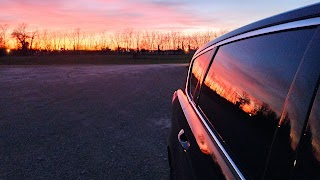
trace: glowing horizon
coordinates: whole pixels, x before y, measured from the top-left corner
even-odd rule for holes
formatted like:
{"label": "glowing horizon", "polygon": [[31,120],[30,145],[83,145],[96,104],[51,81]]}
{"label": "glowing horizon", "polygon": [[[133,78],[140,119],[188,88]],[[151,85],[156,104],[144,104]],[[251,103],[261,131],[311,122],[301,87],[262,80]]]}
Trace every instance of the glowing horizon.
{"label": "glowing horizon", "polygon": [[[132,29],[137,32],[151,32],[164,33],[177,32],[185,36],[191,36],[197,33],[218,32],[229,31],[247,24],[279,13],[315,3],[317,0],[307,0],[299,2],[281,3],[280,5],[277,0],[272,0],[265,2],[257,2],[253,0],[246,0],[241,3],[235,0],[231,0],[227,2],[215,2],[207,0],[200,0],[195,3],[191,0],[187,0],[182,2],[177,0],[137,0],[133,2],[128,0],[80,0],[76,2],[69,0],[56,0],[52,1],[34,0],[1,0],[0,13],[0,27],[4,25],[8,25],[6,36],[6,46],[12,48],[18,47],[16,41],[9,36],[13,30],[23,23],[28,24],[28,32],[37,31],[43,33],[48,31],[50,35],[55,34],[72,34],[75,30],[79,29],[92,39],[85,41],[85,46],[92,42],[101,41],[101,34],[108,34],[109,41],[114,42],[100,42],[104,48],[108,46],[113,49],[118,46],[114,44],[116,33],[121,33],[126,29]],[[207,43],[203,41],[201,45],[194,45],[195,48]],[[157,49],[153,44],[148,49]],[[58,37],[50,37],[52,42]],[[69,43],[67,43],[70,50],[71,39]],[[93,46],[88,49],[98,49]],[[60,49],[60,47],[54,47],[53,49]],[[212,39],[205,39],[207,42]],[[150,46],[146,44],[142,46]]]}

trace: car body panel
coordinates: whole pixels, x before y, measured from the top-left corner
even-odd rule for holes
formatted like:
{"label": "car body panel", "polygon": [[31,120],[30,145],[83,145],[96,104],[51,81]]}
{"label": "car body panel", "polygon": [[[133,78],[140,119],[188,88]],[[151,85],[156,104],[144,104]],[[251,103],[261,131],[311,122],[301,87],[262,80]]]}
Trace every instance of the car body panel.
{"label": "car body panel", "polygon": [[[186,95],[182,90],[179,90],[174,93],[177,94],[177,100],[173,104],[173,112],[177,118],[172,120],[178,122],[178,129],[171,131],[173,140],[178,133],[178,130],[183,129],[185,133],[190,144],[190,149],[183,151],[183,148],[180,148],[185,155],[186,159],[180,157],[173,161],[176,164],[181,164],[186,168],[184,169],[189,169],[188,177],[196,177],[202,179],[202,178],[225,179],[241,179],[238,170],[233,170],[231,162],[225,159],[229,158],[224,154],[224,150],[219,148],[218,141],[214,141],[211,134],[207,131],[205,126],[202,121],[194,110],[192,104],[190,104],[188,99]],[[184,179],[184,176],[177,176],[182,179]],[[175,143],[171,141],[168,144]],[[172,155],[178,157],[179,155]],[[174,154],[176,153],[170,152]]]}

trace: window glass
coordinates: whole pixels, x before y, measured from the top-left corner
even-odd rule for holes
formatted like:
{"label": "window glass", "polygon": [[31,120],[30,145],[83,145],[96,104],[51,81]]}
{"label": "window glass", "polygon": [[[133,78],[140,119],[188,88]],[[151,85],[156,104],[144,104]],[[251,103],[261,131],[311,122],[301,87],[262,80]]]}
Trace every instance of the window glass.
{"label": "window glass", "polygon": [[320,166],[320,89],[318,89],[318,90],[309,119],[308,124],[307,130],[304,137],[299,154],[299,158],[297,159],[296,166],[295,175],[296,179],[320,179],[320,170],[319,172]]}
{"label": "window glass", "polygon": [[268,161],[268,165],[266,173],[265,179],[276,179],[274,178],[284,179],[292,176],[296,165],[301,166],[301,161],[297,160],[297,155],[301,154],[304,148],[300,146],[307,137],[305,133],[308,119],[316,92],[315,91],[320,73],[320,65],[319,61],[320,53],[320,30],[319,27],[308,46],[308,48],[304,55],[289,91],[282,113],[279,125],[277,129]]}
{"label": "window glass", "polygon": [[206,52],[195,59],[192,66],[192,71],[191,71],[189,84],[190,92],[191,97],[195,99],[198,95],[200,90],[201,85],[209,64],[212,58],[213,52],[213,50],[209,50],[211,51]]}
{"label": "window glass", "polygon": [[[320,55],[320,29],[319,27],[314,37],[304,58],[302,65],[300,65],[298,75],[295,80],[295,84],[292,88],[287,104],[284,110],[284,114],[288,117],[286,120],[281,121],[284,127],[290,128],[286,136],[290,141],[289,145],[290,149],[296,151],[297,155],[293,157],[291,163],[294,164],[294,175],[295,179],[320,179],[320,101],[320,91],[319,87],[320,75],[320,63],[319,59]],[[274,152],[279,152],[279,149],[275,149]],[[306,118],[308,121],[304,121]]]}
{"label": "window glass", "polygon": [[262,177],[264,169],[275,131],[277,127],[286,98],[293,79],[306,49],[314,33],[314,29],[304,29],[302,30],[280,32],[251,38],[225,45],[219,48],[204,82],[201,95],[199,99],[199,107],[211,124],[214,132],[218,133],[230,154],[245,174],[252,178],[257,179]]}
{"label": "window glass", "polygon": [[[319,168],[316,169],[319,169],[320,167],[320,126],[320,90],[318,86],[318,92],[314,103],[313,108],[311,112],[309,123],[309,129],[311,133],[311,140],[310,142],[312,149],[310,152],[312,156],[317,162]],[[319,171],[318,173],[320,173]]]}

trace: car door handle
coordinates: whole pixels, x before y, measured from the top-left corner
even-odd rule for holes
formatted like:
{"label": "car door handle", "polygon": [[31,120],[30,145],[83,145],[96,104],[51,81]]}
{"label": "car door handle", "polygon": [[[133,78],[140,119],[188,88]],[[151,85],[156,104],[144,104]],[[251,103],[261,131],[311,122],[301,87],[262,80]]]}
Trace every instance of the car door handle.
{"label": "car door handle", "polygon": [[185,152],[189,150],[190,144],[187,138],[183,129],[182,128],[178,134],[178,140],[181,145],[183,148]]}

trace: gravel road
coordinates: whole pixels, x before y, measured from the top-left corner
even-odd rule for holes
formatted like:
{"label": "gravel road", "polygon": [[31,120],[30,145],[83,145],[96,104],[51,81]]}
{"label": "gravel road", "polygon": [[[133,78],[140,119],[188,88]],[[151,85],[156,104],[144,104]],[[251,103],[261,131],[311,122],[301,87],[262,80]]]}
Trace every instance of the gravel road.
{"label": "gravel road", "polygon": [[90,66],[81,65],[77,66],[0,66],[0,179],[169,179],[169,172],[166,147],[167,135],[170,127],[171,105],[171,98],[174,90],[184,87],[187,71],[187,65],[122,65]]}

